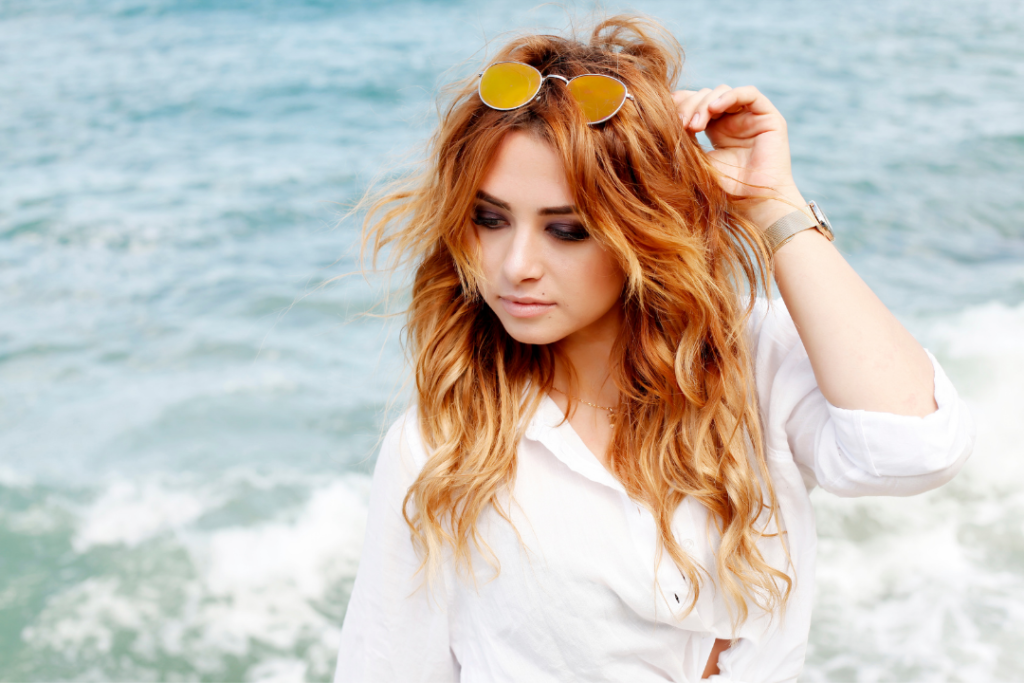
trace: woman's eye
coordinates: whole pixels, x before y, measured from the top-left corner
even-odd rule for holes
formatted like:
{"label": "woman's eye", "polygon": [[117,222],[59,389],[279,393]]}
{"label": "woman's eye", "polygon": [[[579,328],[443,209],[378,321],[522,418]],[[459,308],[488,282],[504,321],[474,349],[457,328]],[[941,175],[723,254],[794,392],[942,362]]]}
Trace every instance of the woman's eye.
{"label": "woman's eye", "polygon": [[578,224],[571,224],[567,225],[557,224],[548,226],[548,229],[557,239],[565,241],[581,241],[587,239],[589,235],[585,228]]}
{"label": "woman's eye", "polygon": [[479,226],[490,229],[499,228],[504,221],[500,216],[488,213],[477,213],[472,217],[472,222]]}

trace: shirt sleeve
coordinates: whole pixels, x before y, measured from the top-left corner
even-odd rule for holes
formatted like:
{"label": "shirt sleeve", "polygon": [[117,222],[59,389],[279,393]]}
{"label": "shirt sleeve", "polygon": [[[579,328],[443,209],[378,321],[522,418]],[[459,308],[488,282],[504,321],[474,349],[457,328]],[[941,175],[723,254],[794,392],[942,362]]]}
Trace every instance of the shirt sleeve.
{"label": "shirt sleeve", "polygon": [[424,464],[425,457],[420,446],[415,408],[411,408],[389,430],[383,442],[373,474],[365,538],[359,567],[342,629],[340,649],[334,683],[441,681],[459,681],[459,665],[450,648],[446,586],[441,573],[428,587],[424,581],[424,572],[419,570],[421,558],[413,546],[409,529],[402,512],[405,495]]}
{"label": "shirt sleeve", "polygon": [[819,389],[807,353],[782,299],[771,301],[759,300],[751,320],[755,346],[755,372],[768,452],[791,452],[808,488],[819,487],[841,496],[886,495],[909,496],[932,489],[949,481],[961,468],[973,449],[975,430],[971,414],[933,355],[927,352],[934,371],[934,395],[938,410],[923,417],[838,408],[828,402]]}

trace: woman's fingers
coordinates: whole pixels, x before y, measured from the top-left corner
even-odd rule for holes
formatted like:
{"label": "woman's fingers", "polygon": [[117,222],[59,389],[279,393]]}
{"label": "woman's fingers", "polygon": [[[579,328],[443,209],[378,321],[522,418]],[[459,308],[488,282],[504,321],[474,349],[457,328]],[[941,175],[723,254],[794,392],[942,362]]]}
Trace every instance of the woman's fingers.
{"label": "woman's fingers", "polygon": [[708,109],[710,113],[716,116],[727,113],[734,113],[745,110],[755,114],[768,114],[778,112],[768,99],[755,86],[744,86],[723,92],[713,101],[708,103]]}
{"label": "woman's fingers", "polygon": [[730,86],[722,84],[712,90],[705,89],[699,92],[701,97],[692,108],[692,113],[683,121],[688,131],[697,132],[704,130],[712,117],[711,113],[708,108],[711,103],[718,100],[732,90]]}
{"label": "woman's fingers", "polygon": [[768,99],[755,86],[746,86],[735,88],[723,84],[713,89],[706,88],[696,91],[681,90],[673,93],[679,115],[686,129],[691,132],[699,132],[705,130],[711,121],[724,115],[738,113],[745,110],[755,114],[769,114],[778,112]]}
{"label": "woman's fingers", "polygon": [[682,90],[673,93],[673,98],[676,103],[679,117],[685,128],[693,116],[698,105],[704,96],[712,91],[707,88],[696,91]]}
{"label": "woman's fingers", "polygon": [[718,88],[673,92],[673,99],[685,130],[691,134],[705,131],[714,149],[708,151],[711,162],[724,171],[718,182],[729,193],[738,197],[762,199],[766,197],[765,188],[795,187],[790,170],[790,158],[785,120],[771,102],[754,86],[735,88],[721,84]]}

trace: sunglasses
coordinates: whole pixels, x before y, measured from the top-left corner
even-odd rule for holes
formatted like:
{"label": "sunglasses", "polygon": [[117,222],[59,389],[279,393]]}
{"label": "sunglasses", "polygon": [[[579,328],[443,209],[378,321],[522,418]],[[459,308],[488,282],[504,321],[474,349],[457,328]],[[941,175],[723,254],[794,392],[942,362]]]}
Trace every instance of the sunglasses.
{"label": "sunglasses", "polygon": [[524,106],[536,98],[544,82],[549,79],[557,79],[564,82],[573,98],[581,107],[588,124],[593,125],[606,121],[618,113],[627,99],[633,100],[624,83],[615,78],[599,74],[584,74],[568,79],[560,75],[543,75],[533,66],[517,62],[499,62],[492,65],[479,74],[478,92],[482,101],[491,108],[504,111]]}

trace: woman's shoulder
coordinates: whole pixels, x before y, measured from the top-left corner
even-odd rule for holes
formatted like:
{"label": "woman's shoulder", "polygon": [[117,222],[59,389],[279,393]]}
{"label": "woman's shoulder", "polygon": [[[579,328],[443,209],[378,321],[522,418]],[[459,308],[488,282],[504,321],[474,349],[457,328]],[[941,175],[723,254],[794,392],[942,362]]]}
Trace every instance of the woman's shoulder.
{"label": "woman's shoulder", "polygon": [[378,468],[385,467],[403,479],[416,476],[423,467],[427,459],[419,423],[418,406],[414,402],[404,410],[389,426],[382,440],[377,464]]}

